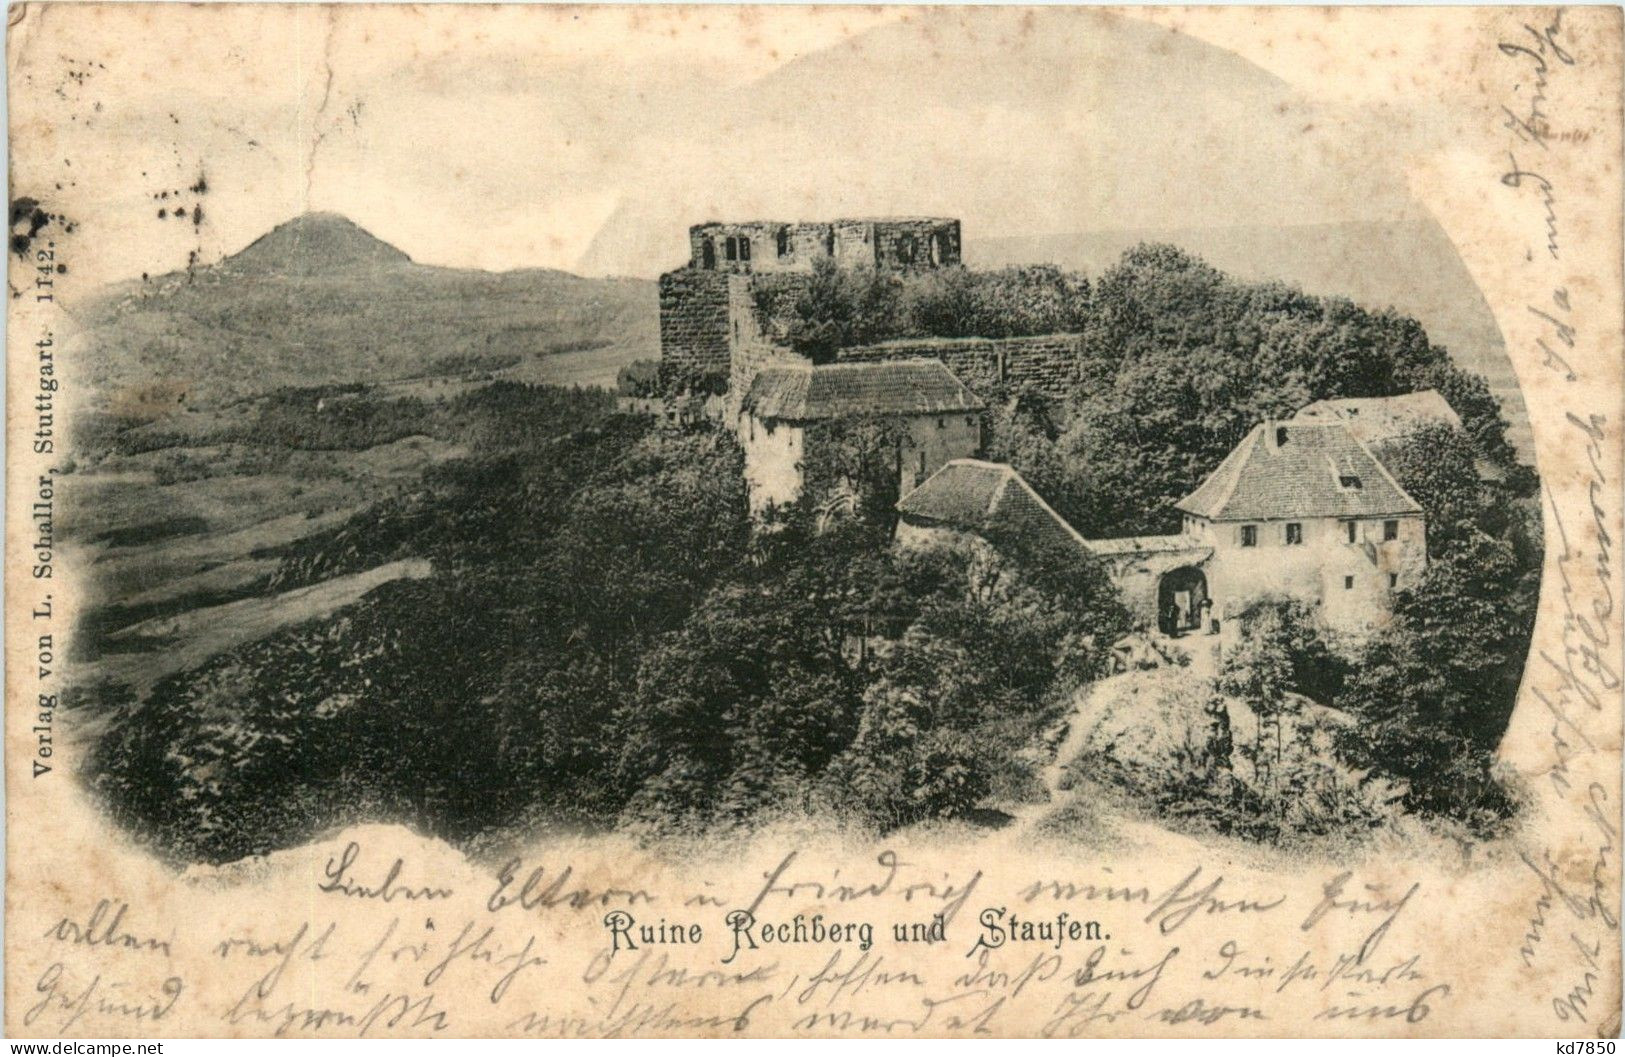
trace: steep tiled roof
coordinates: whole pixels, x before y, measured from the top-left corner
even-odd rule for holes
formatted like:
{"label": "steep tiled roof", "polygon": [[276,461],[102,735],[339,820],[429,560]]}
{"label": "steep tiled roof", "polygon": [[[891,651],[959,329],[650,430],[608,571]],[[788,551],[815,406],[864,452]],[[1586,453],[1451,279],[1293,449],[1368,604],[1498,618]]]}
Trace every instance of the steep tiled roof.
{"label": "steep tiled roof", "polygon": [[838,363],[813,366],[777,366],[764,369],[755,374],[742,406],[760,418],[801,421],[874,415],[949,414],[981,411],[985,405],[938,359],[914,359],[868,363]]}
{"label": "steep tiled roof", "polygon": [[1224,521],[1317,517],[1370,517],[1419,513],[1421,508],[1342,422],[1265,422],[1252,430],[1198,488],[1175,505],[1177,509],[1198,516]]}
{"label": "steep tiled roof", "polygon": [[1424,391],[1379,398],[1348,398],[1317,401],[1301,409],[1296,416],[1296,421],[1313,422],[1341,421],[1360,442],[1373,447],[1399,441],[1428,426],[1439,425],[1460,428],[1462,420],[1437,390]]}
{"label": "steep tiled roof", "polygon": [[1047,537],[1055,541],[1088,546],[1081,536],[1033,490],[1021,475],[1008,465],[970,459],[951,460],[900,500],[896,507],[905,518],[957,527],[980,533],[992,529],[1018,530],[1029,538]]}

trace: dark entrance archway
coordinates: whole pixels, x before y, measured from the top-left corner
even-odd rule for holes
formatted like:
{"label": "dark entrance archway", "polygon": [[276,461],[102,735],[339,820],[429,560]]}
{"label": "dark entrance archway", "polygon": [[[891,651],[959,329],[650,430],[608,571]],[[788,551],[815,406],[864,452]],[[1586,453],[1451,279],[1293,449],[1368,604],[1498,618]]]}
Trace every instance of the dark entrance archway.
{"label": "dark entrance archway", "polygon": [[1194,566],[1183,566],[1169,571],[1160,578],[1158,590],[1158,627],[1162,633],[1175,636],[1201,629],[1208,596],[1205,574]]}

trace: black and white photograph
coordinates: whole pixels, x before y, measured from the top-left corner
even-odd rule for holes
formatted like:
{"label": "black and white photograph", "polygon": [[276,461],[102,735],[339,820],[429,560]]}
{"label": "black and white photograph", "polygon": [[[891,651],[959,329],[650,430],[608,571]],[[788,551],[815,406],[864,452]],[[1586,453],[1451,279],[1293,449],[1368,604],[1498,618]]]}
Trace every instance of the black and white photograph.
{"label": "black and white photograph", "polygon": [[[7,1025],[45,1035],[554,1035],[563,1020],[526,1010],[547,942],[618,967],[653,950],[727,972],[732,988],[630,1028],[581,1000],[579,1034],[1067,1035],[1460,1033],[1495,1007],[1499,969],[1452,968],[1468,931],[1413,953],[1458,893],[1529,972],[1579,923],[1604,930],[1595,994],[1484,1022],[1494,1032],[1598,1031],[1618,1001],[1618,164],[1596,183],[1620,122],[1618,9],[1417,9],[1383,52],[1372,11],[1323,22],[1253,9],[359,7],[35,5],[13,7],[8,688],[12,829],[68,804],[88,850],[52,854],[117,888],[87,921],[86,888],[9,938],[135,946],[188,902],[219,928],[163,973],[72,1017],[64,957],[12,954]],[[231,969],[274,942],[231,916],[261,899],[305,923],[294,951],[356,905],[394,922],[376,950],[443,943],[492,980],[422,981],[394,1007]],[[800,979],[876,958],[920,985],[871,990],[890,1020],[792,1003],[788,961],[748,1017],[758,921],[822,912]],[[1032,957],[1000,946],[1050,938],[1068,996],[1015,998],[980,1029],[910,961],[938,943],[944,970],[1017,973]],[[460,899],[519,928],[469,955]],[[1294,999],[1296,974],[1364,983]],[[365,953],[374,936],[354,921],[332,948]],[[484,1009],[457,1019],[453,988]]]}

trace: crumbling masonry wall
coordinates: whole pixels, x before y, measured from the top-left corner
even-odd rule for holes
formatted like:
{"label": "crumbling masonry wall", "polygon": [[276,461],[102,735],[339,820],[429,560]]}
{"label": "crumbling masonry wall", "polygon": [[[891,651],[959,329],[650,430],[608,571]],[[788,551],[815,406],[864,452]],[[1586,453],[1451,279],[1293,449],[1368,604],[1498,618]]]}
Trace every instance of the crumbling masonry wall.
{"label": "crumbling masonry wall", "polygon": [[763,330],[760,315],[756,308],[754,290],[750,276],[733,275],[728,277],[728,307],[730,352],[729,387],[726,405],[729,421],[734,420],[756,374],[762,369],[772,366],[811,366],[811,359],[773,342]]}
{"label": "crumbling masonry wall", "polygon": [[732,346],[731,333],[729,275],[723,272],[683,268],[662,275],[659,282],[661,348],[660,383],[665,391],[685,390],[712,384],[719,390],[729,377]]}
{"label": "crumbling masonry wall", "polygon": [[871,234],[874,244],[874,262],[876,266],[903,269],[937,268],[958,265],[961,261],[961,234],[959,221],[944,222],[936,219],[894,219],[873,224]]}
{"label": "crumbling masonry wall", "polygon": [[877,362],[891,359],[938,358],[972,390],[985,399],[999,390],[1026,388],[1056,399],[1065,399],[1074,392],[1079,376],[1082,357],[1080,334],[1053,334],[1027,337],[997,338],[936,338],[906,339],[839,350],[835,358],[840,362]]}

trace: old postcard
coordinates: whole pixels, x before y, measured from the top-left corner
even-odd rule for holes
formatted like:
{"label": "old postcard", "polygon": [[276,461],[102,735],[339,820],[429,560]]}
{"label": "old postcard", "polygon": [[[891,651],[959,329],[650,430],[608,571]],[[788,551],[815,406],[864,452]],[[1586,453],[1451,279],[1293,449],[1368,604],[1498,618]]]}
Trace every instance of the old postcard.
{"label": "old postcard", "polygon": [[1611,1036],[1620,1030],[1621,536],[1621,17],[1618,8],[1186,9],[25,4],[11,8],[7,53],[11,120],[7,476],[5,1033],[13,1037],[1179,1036]]}

